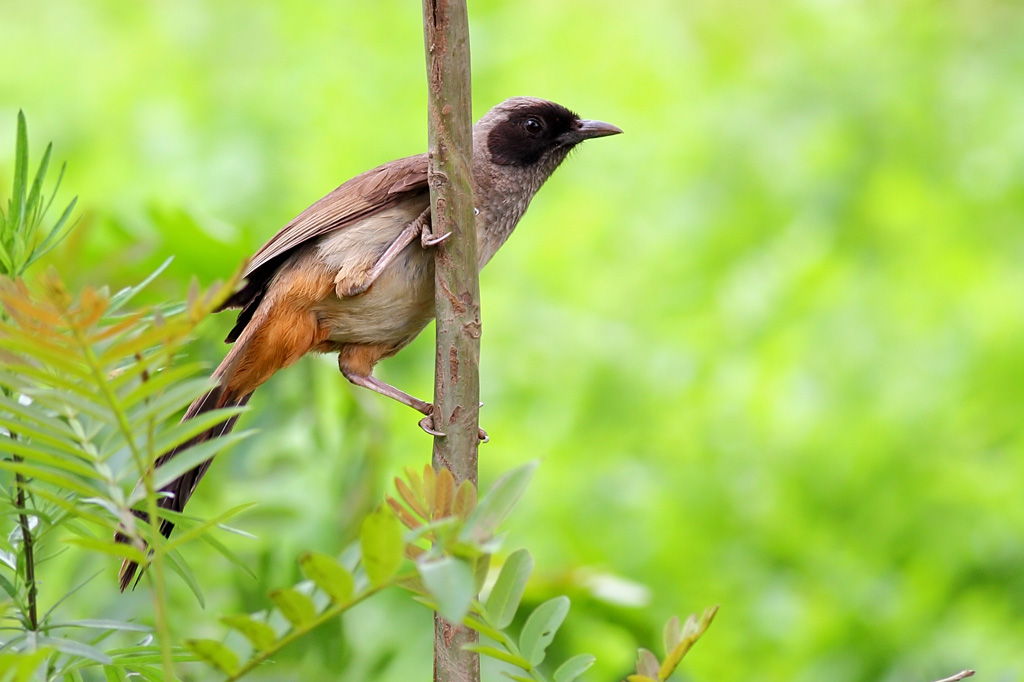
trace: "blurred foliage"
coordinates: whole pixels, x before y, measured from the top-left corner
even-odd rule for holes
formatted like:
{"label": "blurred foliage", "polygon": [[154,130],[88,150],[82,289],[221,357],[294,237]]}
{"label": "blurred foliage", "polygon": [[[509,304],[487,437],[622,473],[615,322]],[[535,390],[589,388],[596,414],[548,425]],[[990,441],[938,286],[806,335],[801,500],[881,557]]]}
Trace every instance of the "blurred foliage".
{"label": "blurred foliage", "polygon": [[[22,281],[0,277],[0,477],[0,515],[14,527],[0,539],[0,678],[5,682],[93,680],[165,679],[176,659],[191,658],[172,646],[166,610],[165,568],[174,569],[202,600],[198,581],[176,548],[201,537],[244,568],[245,564],[209,534],[239,508],[208,521],[158,511],[158,492],[166,483],[246,435],[244,431],[187,449],[171,462],[155,468],[157,455],[191,439],[205,417],[177,424],[177,416],[184,407],[210,387],[210,379],[189,379],[197,370],[194,364],[171,364],[196,327],[235,288],[238,276],[202,295],[195,288],[187,305],[126,312],[125,306],[147,282],[115,293],[88,288],[78,297],[72,296],[52,270],[34,292]],[[125,619],[96,618],[80,591],[103,571],[73,578],[75,583],[62,593],[52,589],[52,565],[89,557],[129,559],[150,566],[153,602],[159,646],[153,645],[149,627]],[[20,272],[46,242],[33,239],[40,231],[16,219],[11,241],[12,272]],[[163,539],[159,523],[149,524],[131,513],[141,506],[152,520],[169,519],[182,528],[170,542]],[[13,203],[34,214],[34,201],[24,202],[24,180],[16,184]],[[240,409],[215,411],[206,423],[240,413]],[[25,168],[24,135],[19,133],[19,172]],[[86,617],[67,619],[68,611],[82,614]]]}
{"label": "blurred foliage", "polygon": [[[511,526],[507,549],[528,545],[541,567],[523,598],[532,605],[567,592],[575,605],[551,653],[603,652],[587,679],[620,679],[632,670],[635,647],[655,640],[670,613],[721,603],[721,622],[685,669],[693,679],[930,680],[969,666],[996,680],[1024,675],[1019,653],[1024,636],[1024,438],[1020,395],[1024,377],[1024,90],[1024,7],[1009,0],[848,0],[567,2],[478,0],[471,6],[476,113],[518,93],[547,97],[624,128],[626,136],[587,144],[542,190],[516,235],[483,274],[483,421],[494,441],[481,450],[482,481],[536,456],[544,461]],[[64,183],[81,196],[82,225],[47,258],[73,284],[130,284],[174,254],[161,294],[179,301],[193,273],[204,283],[227,274],[289,218],[343,180],[369,167],[426,147],[424,65],[419,7],[397,2],[153,3],[0,0],[0,140],[13,140],[16,111],[24,107],[40,140],[52,139],[70,164]],[[255,499],[261,506],[236,522],[261,538],[228,542],[260,576],[255,581],[206,548],[188,548],[209,600],[202,612],[184,589],[172,596],[178,636],[218,636],[217,614],[258,609],[267,588],[300,578],[293,559],[303,548],[338,553],[401,466],[425,462],[430,448],[405,408],[349,389],[330,358],[305,359],[257,393],[242,424],[262,431],[216,464],[194,499],[195,512],[208,516]],[[271,679],[414,679],[430,664],[429,614],[384,595],[279,656]],[[101,567],[110,577],[87,586],[95,617],[117,617],[145,607],[116,593],[113,563],[62,555],[46,578],[56,590]],[[421,396],[431,393],[431,333],[379,369],[382,377]],[[226,315],[192,351],[211,366],[220,360]],[[389,625],[420,622],[420,639]],[[0,174],[8,172],[10,145],[0,143]]]}

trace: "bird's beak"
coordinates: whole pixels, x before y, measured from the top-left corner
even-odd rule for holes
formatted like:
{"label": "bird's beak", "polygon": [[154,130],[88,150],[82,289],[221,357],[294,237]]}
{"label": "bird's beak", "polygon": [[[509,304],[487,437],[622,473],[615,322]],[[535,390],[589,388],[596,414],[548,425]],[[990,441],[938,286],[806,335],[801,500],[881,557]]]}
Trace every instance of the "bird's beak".
{"label": "bird's beak", "polygon": [[605,122],[594,120],[580,120],[576,131],[579,139],[587,139],[614,135],[624,133],[621,129],[614,125]]}

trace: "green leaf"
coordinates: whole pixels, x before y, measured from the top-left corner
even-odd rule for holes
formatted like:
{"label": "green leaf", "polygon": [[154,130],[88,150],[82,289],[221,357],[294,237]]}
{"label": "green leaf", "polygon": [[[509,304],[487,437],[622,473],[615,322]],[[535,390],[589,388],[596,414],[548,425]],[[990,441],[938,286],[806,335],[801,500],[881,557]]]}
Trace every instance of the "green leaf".
{"label": "green leaf", "polygon": [[52,152],[52,143],[49,143],[44,153],[26,200],[26,212],[36,213],[39,208],[42,186],[48,167]]}
{"label": "green leaf", "polygon": [[62,230],[67,222],[77,203],[77,196],[70,201],[68,205],[46,237],[35,249],[22,268],[23,271],[62,242],[70,233],[75,224],[73,224],[66,229]]}
{"label": "green leaf", "polygon": [[387,508],[380,507],[365,518],[360,531],[360,542],[362,550],[362,562],[371,584],[376,587],[385,584],[397,571],[403,558],[402,528],[399,521]]}
{"label": "green leaf", "polygon": [[587,654],[580,654],[567,660],[554,671],[554,682],[572,682],[575,680],[593,665],[596,659],[593,655]]}
{"label": "green leaf", "polygon": [[13,677],[5,676],[0,678],[6,682],[10,679],[14,682],[28,682],[33,679],[33,675],[43,662],[53,651],[48,647],[43,647],[31,652],[6,653],[0,655],[0,671],[9,676],[9,671],[14,671]]}
{"label": "green leaf", "polygon": [[527,619],[520,636],[519,647],[522,654],[533,666],[539,665],[544,659],[547,648],[567,615],[570,605],[570,599],[565,596],[559,596],[543,603],[536,608]]}
{"label": "green leaf", "polygon": [[453,557],[444,557],[438,560],[426,561],[418,564],[419,573],[423,583],[437,602],[440,614],[450,622],[460,623],[467,613],[475,595],[475,587],[472,570],[467,562]]}
{"label": "green leaf", "polygon": [[40,467],[24,462],[16,462],[8,460],[0,460],[0,470],[6,470],[22,474],[28,478],[38,479],[75,492],[84,496],[91,496],[98,492],[78,479],[70,477],[47,468]]}
{"label": "green leaf", "polygon": [[316,610],[312,601],[305,595],[292,588],[278,588],[269,593],[270,599],[292,625],[300,626],[314,619],[316,615]]}
{"label": "green leaf", "polygon": [[106,407],[97,403],[98,397],[94,389],[72,382],[60,381],[52,374],[44,378],[42,373],[19,366],[18,374],[31,376],[44,384],[45,386],[28,390],[25,386],[25,382],[22,377],[13,378],[10,372],[0,372],[0,384],[17,391],[21,391],[30,396],[40,404],[64,415],[69,411],[83,414],[104,423],[110,423],[112,415]]}
{"label": "green leaf", "polygon": [[[182,363],[173,367],[163,368],[153,374],[153,368],[149,362],[137,362],[128,366],[111,381],[111,385],[123,390],[123,385],[140,379],[144,369],[149,375],[145,382],[140,381],[129,391],[120,396],[122,405],[130,411],[129,420],[133,423],[159,422],[162,417],[168,416],[189,403],[197,397],[211,388],[214,382],[208,379],[190,379],[199,369],[199,363]],[[177,391],[184,386],[189,390],[182,390],[163,413],[146,412],[140,416],[140,410],[135,408],[139,403],[145,401],[145,407],[151,407],[153,399],[166,397],[173,391]]]}
{"label": "green leaf", "polygon": [[229,676],[233,675],[238,668],[239,662],[237,655],[222,643],[211,639],[187,639],[184,644],[201,659],[222,673]]}
{"label": "green leaf", "polygon": [[528,580],[534,566],[534,561],[528,550],[520,549],[510,555],[503,565],[486,603],[486,611],[493,625],[499,629],[503,629],[512,623],[521,600]]}
{"label": "green leaf", "polygon": [[185,379],[167,386],[162,386],[164,373],[160,372],[158,376],[150,381],[141,382],[122,398],[122,404],[130,409],[129,422],[135,428],[154,423],[159,423],[173,415],[210,389],[215,384],[210,378],[194,379]]}
{"label": "green leaf", "polygon": [[205,608],[205,599],[199,584],[193,572],[179,552],[175,551],[169,551],[165,556],[169,566],[187,585],[195,597],[200,606]]}
{"label": "green leaf", "polygon": [[531,462],[512,471],[500,478],[480,501],[469,517],[460,536],[465,541],[483,542],[491,538],[498,527],[508,515],[523,494],[537,466],[537,462]]}
{"label": "green leaf", "polygon": [[471,614],[463,619],[463,624],[479,633],[488,637],[504,645],[512,644],[510,638],[502,632],[494,629],[476,619]]}
{"label": "green leaf", "polygon": [[[255,580],[258,576],[252,566],[211,534],[205,533],[199,538],[205,543],[209,545],[216,551]],[[225,529],[227,527],[221,526],[217,528]]]}
{"label": "green leaf", "polygon": [[256,505],[256,503],[252,502],[235,506],[211,519],[203,521],[200,523],[193,525],[183,532],[177,533],[163,545],[162,551],[171,551],[184,544],[201,537],[214,527],[220,526],[223,522]]}
{"label": "green leaf", "polygon": [[9,220],[15,234],[22,228],[26,201],[26,189],[28,169],[28,151],[27,128],[23,112],[19,110],[17,126],[15,166],[15,172],[12,193]]}
{"label": "green leaf", "polygon": [[141,624],[123,621],[104,619],[81,619],[52,625],[53,628],[64,627],[94,628],[96,629],[125,631],[146,632],[150,632],[151,628]]}
{"label": "green leaf", "polygon": [[[0,264],[3,268],[2,273],[9,274],[13,273],[14,267],[12,257],[8,252],[5,245],[0,240]],[[0,227],[4,226],[4,221],[0,218]]]}
{"label": "green leaf", "polygon": [[229,420],[233,416],[239,415],[247,409],[246,407],[226,407],[202,413],[163,430],[153,447],[156,452],[161,453],[168,452],[174,448],[186,442],[193,437],[202,433]]}
{"label": "green leaf", "polygon": [[221,621],[231,628],[241,633],[252,645],[257,651],[265,651],[271,649],[278,638],[272,627],[266,623],[253,619],[250,615],[238,614],[221,617]]}
{"label": "green leaf", "polygon": [[96,498],[85,498],[72,494],[68,495],[69,499],[63,497],[49,488],[29,483],[24,488],[33,495],[46,500],[76,517],[83,520],[87,520],[102,527],[112,528],[116,521],[91,512],[86,505]]}
{"label": "green leaf", "polygon": [[114,661],[104,652],[83,643],[72,640],[51,637],[39,635],[37,639],[38,644],[51,647],[61,652],[74,656],[85,658],[103,664],[110,664]]}
{"label": "green leaf", "polygon": [[502,671],[502,675],[517,682],[535,682],[535,678],[530,678],[505,671]]}
{"label": "green leaf", "polygon": [[[0,448],[4,453],[18,455],[37,464],[51,468],[57,472],[68,475],[74,475],[106,482],[106,478],[99,473],[94,467],[90,466],[75,456],[69,456],[73,451],[77,456],[82,451],[60,444],[65,451],[55,450],[49,445],[43,445],[43,439],[25,440],[5,438]],[[8,427],[13,424],[13,428],[18,428],[19,424],[14,420],[7,420],[0,414],[0,427]],[[22,435],[28,435],[33,430],[28,428],[21,428]]]}
{"label": "green leaf", "polygon": [[522,657],[491,646],[474,643],[463,645],[462,649],[480,654],[514,665],[525,670],[529,669],[529,663]]}
{"label": "green leaf", "polygon": [[[7,577],[0,573],[0,586],[9,596],[13,598],[17,598],[18,596],[17,590]],[[14,563],[13,558],[12,559],[12,563]]]}
{"label": "green leaf", "polygon": [[[166,463],[156,469],[154,476],[153,487],[158,490],[175,480],[185,473],[213,457],[226,447],[253,434],[252,430],[234,432],[203,442],[178,453]],[[146,497],[143,490],[140,494],[133,494],[129,500],[129,505],[134,505]]]}
{"label": "green leaf", "polygon": [[300,568],[305,576],[311,580],[336,603],[345,604],[350,600],[354,591],[354,580],[352,574],[329,555],[320,552],[306,551],[299,558]]}
{"label": "green leaf", "polygon": [[[83,364],[77,354],[77,348],[70,347],[65,338],[54,336],[51,328],[44,331],[8,323],[0,326],[4,334],[0,345],[12,354],[9,366],[13,374],[20,376],[32,376],[40,385],[52,385],[73,379],[80,383],[74,383],[78,390],[95,393],[95,376],[89,368]],[[47,371],[39,373],[31,364],[44,364]],[[68,376],[59,377],[55,376],[55,370]]]}
{"label": "green leaf", "polygon": [[109,665],[103,667],[106,682],[126,682],[127,678],[123,669],[115,665]]}
{"label": "green leaf", "polygon": [[164,261],[149,275],[136,285],[127,287],[120,290],[111,297],[108,308],[107,313],[109,315],[119,310],[139,292],[155,280],[171,263],[175,257],[171,256]]}
{"label": "green leaf", "polygon": [[[141,666],[133,663],[132,668],[132,672],[139,676],[146,682],[167,682],[162,667],[151,666]],[[135,682],[134,678],[130,678],[130,682]]]}
{"label": "green leaf", "polygon": [[65,542],[93,551],[104,553],[122,559],[126,558],[143,565],[147,563],[146,557],[135,547],[126,543],[86,536],[65,538]]}
{"label": "green leaf", "polygon": [[5,411],[13,413],[20,419],[32,422],[41,428],[52,437],[56,438],[58,433],[68,439],[74,438],[75,434],[67,424],[61,420],[53,417],[32,406],[25,405],[4,395],[0,394],[0,405]]}

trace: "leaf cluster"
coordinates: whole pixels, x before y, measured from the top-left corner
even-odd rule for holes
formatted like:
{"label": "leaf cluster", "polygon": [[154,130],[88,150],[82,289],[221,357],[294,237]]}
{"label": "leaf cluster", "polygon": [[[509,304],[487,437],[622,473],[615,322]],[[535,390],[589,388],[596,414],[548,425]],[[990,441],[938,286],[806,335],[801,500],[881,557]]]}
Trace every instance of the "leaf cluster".
{"label": "leaf cluster", "polygon": [[19,111],[15,152],[15,169],[12,193],[5,211],[0,207],[0,266],[3,272],[19,278],[28,267],[50,251],[74,228],[70,220],[78,197],[72,199],[52,226],[44,229],[44,224],[62,180],[66,165],[62,165],[54,187],[49,197],[45,196],[43,188],[51,159],[52,143],[48,144],[35,175],[29,184],[29,152],[27,126],[23,112]]}
{"label": "leaf cluster", "polygon": [[[34,288],[19,280],[0,278],[0,430],[0,479],[8,493],[0,498],[0,514],[17,521],[8,536],[0,535],[0,588],[6,596],[4,620],[12,624],[11,635],[1,640],[6,662],[0,666],[0,679],[27,680],[45,660],[45,679],[73,679],[83,667],[102,665],[112,679],[124,679],[129,670],[147,679],[162,679],[167,667],[184,654],[172,650],[166,637],[160,640],[162,651],[147,643],[126,647],[106,641],[114,634],[147,629],[130,623],[92,620],[86,624],[61,622],[57,608],[38,615],[36,572],[60,552],[40,552],[53,543],[148,564],[163,559],[195,589],[199,586],[177,549],[197,537],[224,548],[208,531],[239,511],[240,507],[211,520],[199,520],[157,508],[159,487],[245,434],[217,440],[212,446],[191,448],[164,466],[153,467],[159,454],[189,439],[199,430],[238,413],[223,409],[207,419],[176,423],[178,411],[211,386],[208,380],[190,380],[198,367],[175,359],[196,328],[234,286],[232,281],[201,294],[196,288],[185,305],[128,311],[127,304],[159,271],[142,283],[111,294],[104,289],[87,289],[74,297],[52,271]],[[174,521],[182,530],[168,542],[159,534],[158,525],[146,522],[132,512],[140,507],[154,513],[148,518]],[[114,541],[115,532],[129,538],[129,543]],[[164,600],[162,588],[154,598]]]}
{"label": "leaf cluster", "polygon": [[[477,597],[488,577],[494,552],[501,546],[496,531],[525,491],[536,465],[532,463],[507,473],[478,502],[476,487],[467,481],[456,486],[449,470],[405,469],[405,478],[395,478],[396,496],[386,497],[386,504],[367,516],[361,528],[359,543],[345,551],[340,559],[316,552],[303,552],[298,563],[307,580],[292,587],[276,589],[268,593],[272,607],[258,613],[225,616],[220,620],[247,642],[249,649],[244,661],[226,642],[207,639],[189,640],[186,645],[199,657],[231,681],[239,679],[291,643],[383,589],[396,585],[412,593],[415,600],[488,638],[492,642],[467,645],[467,649],[519,668],[523,673],[502,673],[519,682],[573,682],[592,666],[596,658],[589,654],[576,655],[558,665],[550,677],[543,669],[548,648],[569,612],[570,600],[563,595],[543,602],[526,615],[517,637],[510,633],[535,562],[525,548],[511,553],[498,570],[486,600]],[[652,675],[644,678],[653,655],[643,649],[640,655],[643,666],[628,682],[664,681],[711,622],[715,609],[709,609],[698,625],[692,616],[681,629],[677,618],[666,626],[666,659]]]}

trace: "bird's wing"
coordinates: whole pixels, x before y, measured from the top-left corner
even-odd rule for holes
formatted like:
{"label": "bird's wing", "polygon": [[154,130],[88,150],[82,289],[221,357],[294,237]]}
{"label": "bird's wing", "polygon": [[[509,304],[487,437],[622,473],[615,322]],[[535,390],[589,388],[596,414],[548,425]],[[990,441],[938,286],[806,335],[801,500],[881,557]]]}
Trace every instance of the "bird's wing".
{"label": "bird's wing", "polygon": [[393,161],[366,172],[347,181],[310,206],[280,230],[254,254],[244,274],[247,276],[275,258],[312,239],[344,227],[397,202],[411,194],[427,190],[427,161],[425,153]]}
{"label": "bird's wing", "polygon": [[229,298],[221,308],[245,307],[261,294],[266,283],[291,251],[297,247],[324,234],[343,228],[413,195],[427,191],[427,158],[425,153],[396,160],[366,172],[347,181],[310,206],[282,228],[254,254],[243,274],[247,281],[244,287]]}

